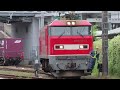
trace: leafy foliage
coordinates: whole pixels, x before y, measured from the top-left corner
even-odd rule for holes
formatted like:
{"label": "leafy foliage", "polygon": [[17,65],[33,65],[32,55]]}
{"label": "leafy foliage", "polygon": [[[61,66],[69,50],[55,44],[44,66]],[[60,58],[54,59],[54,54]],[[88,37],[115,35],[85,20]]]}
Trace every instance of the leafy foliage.
{"label": "leafy foliage", "polygon": [[92,32],[94,37],[96,35],[96,31],[98,31],[98,27],[97,29],[98,25],[93,25],[92,28]]}
{"label": "leafy foliage", "polygon": [[[100,53],[100,57],[99,60],[102,61],[102,39],[95,41],[94,44],[94,48],[97,47],[98,47],[98,53]],[[94,67],[92,75],[94,76],[98,76],[98,75],[97,62],[96,62]]]}
{"label": "leafy foliage", "polygon": [[[108,61],[109,73],[110,75],[119,76],[120,78],[120,35],[116,36],[112,39],[110,40],[108,40],[108,46],[109,44],[108,51]],[[102,60],[102,40],[98,40],[94,42],[94,46],[96,47],[97,45],[99,47],[100,55],[100,60]],[[93,75],[97,75],[97,71],[98,72],[96,68],[96,66],[93,71]]]}
{"label": "leafy foliage", "polygon": [[97,40],[96,36],[95,38],[96,34],[96,31],[98,31],[98,25],[93,25],[92,28],[92,33],[94,37],[94,40]]}

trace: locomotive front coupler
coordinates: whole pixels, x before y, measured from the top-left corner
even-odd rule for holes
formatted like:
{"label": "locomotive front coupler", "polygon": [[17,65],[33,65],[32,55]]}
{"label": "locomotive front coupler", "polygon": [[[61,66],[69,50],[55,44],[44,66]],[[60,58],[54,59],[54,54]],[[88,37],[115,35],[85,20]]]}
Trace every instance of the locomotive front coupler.
{"label": "locomotive front coupler", "polygon": [[74,69],[76,67],[76,63],[67,63],[66,68],[66,69],[70,68],[68,69]]}

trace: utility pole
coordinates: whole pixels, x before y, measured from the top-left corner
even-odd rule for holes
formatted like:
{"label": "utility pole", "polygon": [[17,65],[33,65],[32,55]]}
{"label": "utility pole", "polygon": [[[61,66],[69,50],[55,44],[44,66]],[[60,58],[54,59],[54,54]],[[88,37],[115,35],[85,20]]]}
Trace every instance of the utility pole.
{"label": "utility pole", "polygon": [[108,21],[108,11],[102,11],[102,57],[103,55],[102,59],[102,63],[103,67],[102,65],[103,75],[102,73],[103,77],[106,77],[108,74],[108,30],[109,26]]}
{"label": "utility pole", "polygon": [[[39,58],[40,60],[39,49],[40,46],[38,42],[38,46],[36,48],[34,61],[34,65],[35,75],[37,77],[39,77],[38,73],[39,74],[40,67],[40,63]],[[39,22],[39,30],[38,34],[39,32],[38,37],[38,41],[39,43],[40,31],[42,27],[43,29],[44,23],[44,11],[41,11],[41,16],[38,18]]]}

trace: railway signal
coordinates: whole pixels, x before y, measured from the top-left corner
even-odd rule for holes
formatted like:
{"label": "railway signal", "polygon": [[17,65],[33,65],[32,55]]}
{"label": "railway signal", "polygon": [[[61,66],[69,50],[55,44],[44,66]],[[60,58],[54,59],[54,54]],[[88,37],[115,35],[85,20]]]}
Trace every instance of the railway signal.
{"label": "railway signal", "polygon": [[102,59],[102,63],[103,67],[102,65],[103,69],[103,74],[102,75],[106,77],[108,74],[108,30],[109,26],[108,21],[108,11],[102,11],[102,55],[103,55]]}

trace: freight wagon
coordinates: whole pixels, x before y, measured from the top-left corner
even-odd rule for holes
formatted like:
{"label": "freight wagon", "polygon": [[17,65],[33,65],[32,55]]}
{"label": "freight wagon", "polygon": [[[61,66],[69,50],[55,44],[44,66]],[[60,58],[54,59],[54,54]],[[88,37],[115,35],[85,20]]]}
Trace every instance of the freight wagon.
{"label": "freight wagon", "polygon": [[1,38],[0,41],[0,65],[17,65],[24,59],[23,44],[22,39],[20,38]]}

